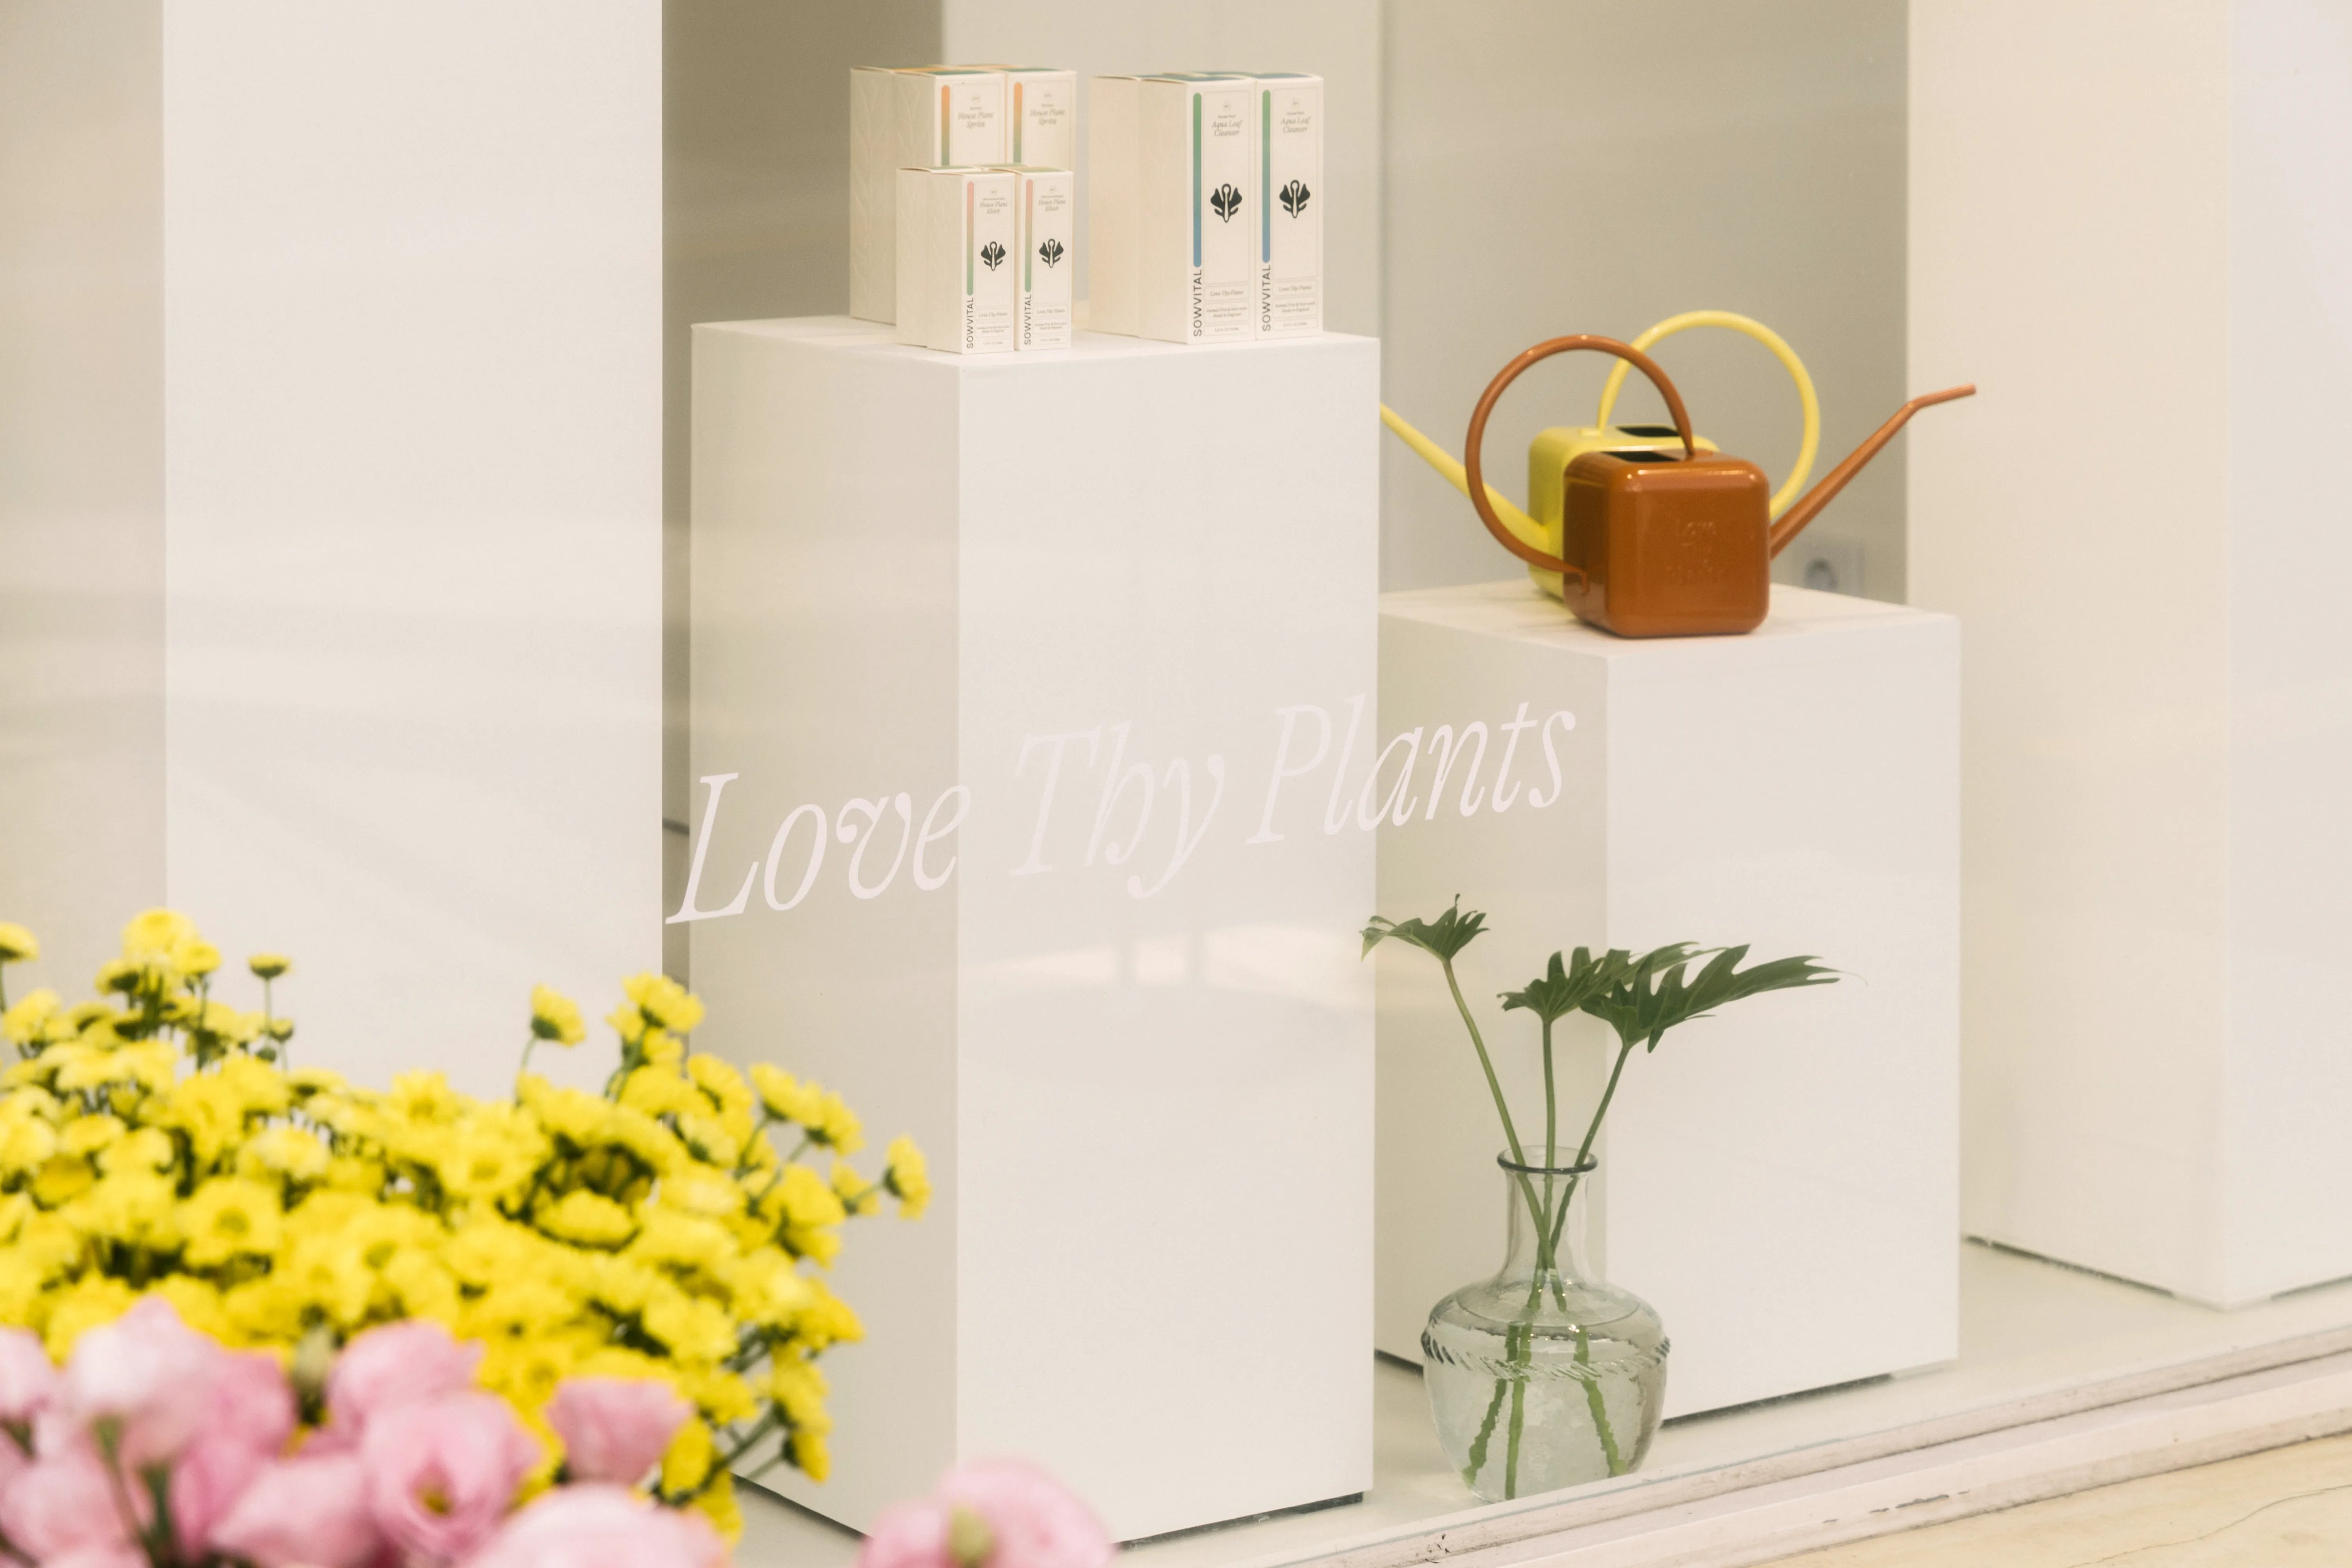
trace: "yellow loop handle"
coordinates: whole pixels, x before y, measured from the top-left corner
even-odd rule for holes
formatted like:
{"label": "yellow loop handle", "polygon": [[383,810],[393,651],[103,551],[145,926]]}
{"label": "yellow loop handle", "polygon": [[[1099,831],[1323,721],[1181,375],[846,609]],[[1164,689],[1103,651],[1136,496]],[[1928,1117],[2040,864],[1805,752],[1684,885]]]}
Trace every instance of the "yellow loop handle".
{"label": "yellow loop handle", "polygon": [[[1793,379],[1801,402],[1804,427],[1800,450],[1790,474],[1770,500],[1769,515],[1777,519],[1799,495],[1817,456],[1820,420],[1818,400],[1808,370],[1783,338],[1758,321],[1734,312],[1705,310],[1681,313],[1654,324],[1631,342],[1633,348],[1646,352],[1661,340],[1691,327],[1714,326],[1738,331],[1761,343],[1778,358]],[[1622,360],[1612,367],[1602,392],[1595,424],[1607,430],[1613,407],[1631,365]]]}

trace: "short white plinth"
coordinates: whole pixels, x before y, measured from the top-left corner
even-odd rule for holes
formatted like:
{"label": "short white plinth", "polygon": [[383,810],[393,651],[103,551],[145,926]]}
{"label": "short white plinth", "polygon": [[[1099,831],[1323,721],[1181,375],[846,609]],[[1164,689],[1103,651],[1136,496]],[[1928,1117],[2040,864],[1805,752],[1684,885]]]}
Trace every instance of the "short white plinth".
{"label": "short white plinth", "polygon": [[[1668,1415],[1730,1405],[1947,1360],[1957,1352],[1958,634],[1949,616],[1777,585],[1766,626],[1746,637],[1627,640],[1578,624],[1525,581],[1390,595],[1381,603],[1380,731],[1392,751],[1370,808],[1382,806],[1379,908],[1390,918],[1435,915],[1457,894],[1490,923],[1456,965],[1514,1099],[1522,1137],[1540,1137],[1543,1102],[1536,1023],[1498,1005],[1559,949],[1749,943],[1759,958],[1811,952],[1846,974],[1841,984],[1753,998],[1684,1027],[1629,1063],[1600,1148],[1596,1264],[1657,1308],[1671,1336]],[[1431,1306],[1500,1263],[1504,1209],[1494,1106],[1433,960],[1393,944],[1380,950],[1379,1347],[1412,1360]],[[1561,1139],[1581,1135],[1613,1036],[1582,1018],[1563,1026]],[[1467,748],[1437,790],[1438,727]]]}
{"label": "short white plinth", "polygon": [[866,1318],[869,1340],[834,1357],[835,1479],[777,1482],[795,1500],[856,1525],[961,1458],[1021,1453],[1050,1466],[1129,1539],[1360,1492],[1370,1480],[1372,974],[1354,948],[1374,895],[1373,835],[1326,829],[1339,746],[1316,731],[1366,708],[1377,665],[1377,343],[1345,337],[1195,350],[1084,334],[1073,351],[961,358],[890,343],[887,329],[832,319],[699,326],[695,339],[693,633],[695,822],[691,974],[711,1014],[702,1037],[738,1057],[773,1057],[844,1091],[879,1140],[908,1131],[929,1151],[940,1196],[922,1223],[868,1222],[852,1235],[836,1285]]}

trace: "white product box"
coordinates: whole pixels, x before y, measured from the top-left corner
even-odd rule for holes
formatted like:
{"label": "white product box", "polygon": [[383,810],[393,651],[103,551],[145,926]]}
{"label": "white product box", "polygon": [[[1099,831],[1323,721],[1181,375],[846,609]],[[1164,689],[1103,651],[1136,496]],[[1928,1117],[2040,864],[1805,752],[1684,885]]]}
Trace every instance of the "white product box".
{"label": "white product box", "polygon": [[[1948,1360],[1958,1344],[1959,839],[1959,626],[1948,616],[1775,584],[1765,625],[1748,636],[1622,639],[1577,622],[1525,580],[1383,595],[1377,774],[1358,809],[1395,802],[1380,830],[1380,912],[1393,918],[1438,914],[1457,893],[1489,923],[1456,963],[1505,1087],[1521,1110],[1544,1100],[1530,1016],[1500,1013],[1496,994],[1522,985],[1560,948],[1748,942],[1757,959],[1811,952],[1843,973],[1838,984],[1739,1002],[1631,1061],[1602,1135],[1593,1215],[1596,1266],[1656,1308],[1673,1341],[1664,1411],[1675,1417]],[[1378,1346],[1416,1363],[1428,1310],[1451,1289],[1491,1274],[1502,1254],[1497,1118],[1439,970],[1426,956],[1391,942],[1379,952]],[[1561,1031],[1562,1125],[1581,1127],[1606,1076],[1606,1032],[1577,1017]]]}
{"label": "white product box", "polygon": [[944,352],[979,353],[1013,350],[1018,275],[1013,175],[1001,169],[911,168],[898,171],[897,215],[896,340]]}
{"label": "white product box", "polygon": [[1013,165],[1003,171],[1013,176],[1017,258],[1015,341],[1018,350],[1067,348],[1072,342],[1072,280],[1076,267],[1075,174],[1067,169]]}
{"label": "white product box", "polygon": [[1075,170],[1076,154],[1077,98],[1075,71],[1060,68],[1011,66],[999,68],[1005,81],[1007,144],[1004,159],[1014,165]]}
{"label": "white product box", "polygon": [[1183,343],[1244,342],[1256,336],[1256,190],[1260,176],[1254,80],[1244,77],[1171,76],[1146,78],[1139,84],[1135,183],[1139,200],[1138,324],[1140,336]]}
{"label": "white product box", "polygon": [[1089,331],[1130,335],[1139,334],[1138,282],[1139,197],[1135,179],[1141,77],[1118,75],[1093,77],[1090,81],[1088,203]]}
{"label": "white product box", "polygon": [[1265,337],[1303,335],[1320,331],[1322,323],[1323,146],[1323,81],[1318,76],[1270,72],[1257,77],[1259,160],[1257,334]]}
{"label": "white product box", "polygon": [[851,72],[851,314],[868,320],[890,322],[896,315],[896,174],[900,168],[991,165],[1006,160],[1005,80],[1001,72],[982,68],[927,67],[911,68],[858,68]]}
{"label": "white product box", "polygon": [[[1375,681],[1379,344],[1337,333],[1213,353],[1088,332],[1061,353],[945,357],[892,345],[887,329],[835,319],[698,326],[694,331],[693,730],[696,816],[701,910],[741,909],[691,924],[694,982],[711,1009],[697,1046],[753,1059],[779,1054],[855,1104],[874,1141],[905,1131],[928,1152],[939,1196],[919,1224],[877,1218],[856,1227],[831,1281],[866,1321],[869,1341],[828,1359],[835,1473],[824,1486],[780,1472],[769,1484],[803,1505],[858,1526],[961,1458],[1019,1453],[1051,1468],[1126,1540],[1348,1496],[1372,1483],[1372,1005],[1375,973],[1355,935],[1374,903],[1374,833],[1323,831],[1350,710],[1368,712]],[[834,831],[797,903],[819,825]],[[1347,765],[1350,798],[1369,761],[1360,740]]]}

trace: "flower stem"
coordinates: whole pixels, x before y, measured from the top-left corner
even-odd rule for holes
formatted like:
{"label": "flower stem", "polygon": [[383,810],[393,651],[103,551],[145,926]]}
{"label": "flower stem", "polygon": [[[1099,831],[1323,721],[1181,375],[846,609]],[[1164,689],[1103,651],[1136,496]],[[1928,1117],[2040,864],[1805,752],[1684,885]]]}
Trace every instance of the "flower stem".
{"label": "flower stem", "polygon": [[1546,1103],[1546,1167],[1557,1168],[1556,1105],[1553,1041],[1553,1021],[1547,1017],[1542,1024],[1542,1050]]}
{"label": "flower stem", "polygon": [[[1514,1163],[1524,1166],[1527,1163],[1518,1135],[1482,1035],[1462,993],[1450,958],[1440,961],[1453,1000],[1471,1038],[1495,1104]],[[1513,1173],[1533,1222],[1537,1226],[1539,1243],[1549,1228],[1549,1216],[1538,1203],[1532,1185],[1523,1171]]]}
{"label": "flower stem", "polygon": [[1592,1369],[1588,1332],[1580,1327],[1577,1334],[1576,1360],[1582,1371],[1579,1379],[1583,1383],[1589,1410],[1594,1422],[1610,1477],[1617,1477],[1626,1472],[1607,1412],[1604,1391]]}
{"label": "flower stem", "polygon": [[731,1469],[735,1463],[751,1450],[777,1423],[777,1408],[772,1405],[748,1434],[723,1457],[713,1469]]}
{"label": "flower stem", "polygon": [[[1624,1067],[1634,1047],[1634,1041],[1623,1040],[1605,1089],[1583,1139],[1573,1164],[1580,1167],[1586,1163],[1617,1089]],[[1555,1248],[1560,1230],[1564,1227],[1569,1204],[1580,1179],[1580,1174],[1570,1177],[1570,1186],[1552,1223],[1552,1242]]]}

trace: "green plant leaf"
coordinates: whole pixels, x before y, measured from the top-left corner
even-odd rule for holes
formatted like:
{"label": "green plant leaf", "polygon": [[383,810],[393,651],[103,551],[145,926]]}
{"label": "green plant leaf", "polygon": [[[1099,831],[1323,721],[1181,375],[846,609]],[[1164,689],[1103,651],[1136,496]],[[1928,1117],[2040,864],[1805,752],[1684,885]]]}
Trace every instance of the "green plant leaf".
{"label": "green plant leaf", "polygon": [[1532,1011],[1547,1025],[1585,1007],[1588,1002],[1612,986],[1630,969],[1628,953],[1617,949],[1595,958],[1588,948],[1579,947],[1565,966],[1562,952],[1556,952],[1549,959],[1547,972],[1521,990],[1501,994],[1505,1011],[1521,1009]]}
{"label": "green plant leaf", "polygon": [[1458,895],[1451,907],[1433,921],[1411,919],[1399,922],[1375,915],[1363,930],[1362,955],[1368,955],[1382,940],[1394,939],[1430,952],[1443,962],[1449,962],[1483,931],[1485,917],[1481,911],[1462,912]]}
{"label": "green plant leaf", "polygon": [[[1731,1002],[1770,991],[1833,983],[1840,977],[1807,955],[1770,961],[1742,970],[1738,967],[1749,950],[1747,945],[1706,951],[1687,943],[1675,943],[1631,961],[1622,974],[1583,1005],[1581,1009],[1607,1023],[1628,1047],[1639,1040],[1653,1051],[1667,1031],[1705,1016]],[[1694,977],[1685,978],[1690,964],[1704,953],[1713,953]]]}

